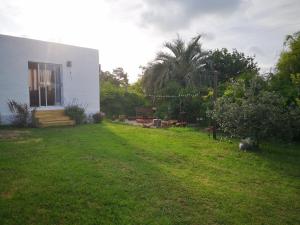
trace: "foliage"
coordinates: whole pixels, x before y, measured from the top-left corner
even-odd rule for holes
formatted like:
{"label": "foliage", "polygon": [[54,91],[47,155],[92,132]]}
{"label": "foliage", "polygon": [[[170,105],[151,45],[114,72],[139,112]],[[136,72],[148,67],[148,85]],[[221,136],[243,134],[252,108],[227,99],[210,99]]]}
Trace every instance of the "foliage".
{"label": "foliage", "polygon": [[110,83],[115,86],[120,86],[120,82],[111,72],[107,71],[101,71],[100,74],[100,80],[101,82],[105,82]]}
{"label": "foliage", "polygon": [[199,42],[201,36],[199,35],[195,37],[187,44],[179,37],[172,42],[166,42],[164,45],[167,51],[165,52],[162,51],[157,53],[156,59],[152,62],[145,68],[143,77],[142,78],[142,84],[146,91],[146,93],[156,93],[167,86],[170,81],[175,82],[182,88],[189,87],[193,87],[197,85],[202,82],[200,74],[204,65],[207,52],[202,50],[201,45]]}
{"label": "foliage", "polygon": [[279,60],[277,64],[277,66],[278,72],[288,74],[292,74],[299,73],[300,71],[300,61],[299,63],[300,55],[300,31],[298,32],[297,32],[292,35],[288,35],[286,38],[285,45],[287,46],[288,50],[282,52]]}
{"label": "foliage", "polygon": [[[276,225],[291,224],[299,224],[300,197],[299,193],[300,181],[300,144],[262,143],[263,152],[259,154],[240,153],[237,149],[238,143],[234,140],[233,143],[211,140],[206,133],[196,132],[188,128],[156,129],[146,129],[112,123],[103,123],[99,126],[91,125],[77,126],[72,128],[64,127],[52,129],[27,129],[27,134],[17,139],[0,139],[0,188],[1,192],[0,217],[0,224],[6,225],[25,224],[37,225],[66,224],[86,225],[93,224],[113,225],[128,224],[184,225],[209,224],[255,225],[268,224]],[[6,130],[2,128],[0,135]]]}
{"label": "foliage", "polygon": [[199,91],[194,88],[181,88],[174,82],[170,82],[167,88],[162,91],[167,95],[173,95],[177,96],[180,95],[184,95],[193,93],[198,94],[194,96],[190,96],[171,98],[159,98],[155,99],[154,104],[158,106],[156,111],[155,116],[162,119],[174,119],[183,120],[188,122],[195,123],[201,119],[202,121],[206,120],[206,110],[210,103],[210,97],[206,98],[201,95],[209,95],[208,90],[201,92],[199,96]]}
{"label": "foliage", "polygon": [[29,106],[26,104],[22,104],[17,102],[13,100],[9,100],[7,103],[10,111],[13,113],[12,124],[18,127],[27,127],[30,125],[31,119],[31,112]]}
{"label": "foliage", "polygon": [[74,104],[67,105],[64,109],[65,114],[71,118],[71,119],[75,121],[76,124],[83,124],[86,118],[85,111],[86,110],[82,107],[78,105]]}
{"label": "foliage", "polygon": [[120,115],[135,116],[135,107],[142,106],[146,106],[147,102],[142,92],[142,89],[139,81],[131,85],[126,86],[125,84],[121,82],[119,78],[117,77],[116,73],[102,72],[100,81],[101,85],[100,91],[101,91],[100,95],[100,99],[101,109],[108,117],[111,117]]}
{"label": "foliage", "polygon": [[144,91],[142,85],[142,79],[140,78],[134,83],[129,85],[128,88],[128,92],[133,93],[134,93],[140,96],[144,96]]}
{"label": "foliage", "polygon": [[94,123],[101,123],[102,122],[104,117],[104,113],[100,112],[98,112],[92,115]]}
{"label": "foliage", "polygon": [[257,64],[254,60],[254,57],[249,56],[245,56],[245,53],[239,52],[235,49],[230,53],[225,47],[221,49],[217,49],[209,52],[209,57],[205,60],[207,61],[206,65],[206,69],[208,72],[212,69],[218,71],[218,82],[224,82],[228,81],[233,78],[237,78],[242,75],[249,74],[257,74],[259,71]]}
{"label": "foliage", "polygon": [[269,80],[270,78],[270,85],[271,89],[277,92],[285,98],[288,104],[292,104],[300,106],[300,47],[300,32],[298,32],[293,35],[288,35],[286,39],[285,46],[286,44],[287,49],[281,53],[280,57],[277,64],[277,70],[275,74],[271,74]]}
{"label": "foliage", "polygon": [[198,120],[204,120],[207,125],[206,112],[207,108],[211,107],[211,88],[213,85],[213,73],[218,72],[219,86],[219,95],[222,95],[227,86],[226,82],[241,76],[246,76],[251,77],[259,71],[253,57],[246,56],[236,50],[230,52],[224,48],[220,50],[206,51],[201,48],[200,40],[200,36],[196,36],[187,44],[179,37],[172,42],[165,43],[166,51],[162,51],[157,54],[156,59],[144,68],[144,73],[142,79],[142,83],[145,93],[157,95],[179,95],[185,93],[200,93],[204,97],[181,98],[174,99],[168,98],[156,100],[155,105],[158,109],[156,114],[161,118],[166,118],[181,119],[184,112],[184,119],[190,122],[195,122]]}
{"label": "foliage", "polygon": [[114,69],[112,74],[113,74],[116,80],[118,80],[119,84],[119,86],[127,88],[129,84],[128,81],[128,77],[127,73],[125,73],[124,69],[121,67],[117,67],[119,68]]}
{"label": "foliage", "polygon": [[128,77],[127,73],[125,73],[124,69],[120,67],[119,67],[115,69],[114,69],[112,73],[108,71],[101,71],[100,74],[100,80],[103,82],[108,82],[114,85],[115,86],[121,87],[125,87],[125,88],[129,85],[128,81]]}
{"label": "foliage", "polygon": [[297,133],[293,128],[294,124],[300,122],[298,121],[291,122],[297,118],[290,115],[291,111],[286,107],[284,98],[277,94],[266,90],[267,82],[262,79],[264,78],[258,77],[251,79],[248,85],[241,80],[235,82],[230,86],[228,87],[229,91],[225,91],[225,95],[217,100],[214,110],[211,112],[210,116],[217,121],[221,129],[226,133],[232,136],[245,138],[246,137],[250,137],[254,139],[258,142],[265,138],[276,137],[286,139],[291,139],[296,137]]}

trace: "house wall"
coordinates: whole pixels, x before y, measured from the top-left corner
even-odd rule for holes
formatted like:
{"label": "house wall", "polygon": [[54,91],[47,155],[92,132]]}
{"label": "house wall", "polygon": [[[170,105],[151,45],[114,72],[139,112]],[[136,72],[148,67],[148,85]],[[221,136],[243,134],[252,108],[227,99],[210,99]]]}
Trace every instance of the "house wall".
{"label": "house wall", "polygon": [[[93,49],[78,47],[23,38],[11,37],[13,36],[0,35],[0,111],[2,123],[9,122],[10,113],[7,104],[8,99],[12,99],[18,102],[29,104],[28,69],[28,61],[37,62],[60,64],[62,65],[62,78],[63,88],[62,92],[63,106],[74,102],[84,105],[88,114],[96,112],[100,110],[99,81],[99,60],[98,51]],[[72,67],[67,67],[67,61],[72,61]],[[56,107],[48,107],[49,110]]]}

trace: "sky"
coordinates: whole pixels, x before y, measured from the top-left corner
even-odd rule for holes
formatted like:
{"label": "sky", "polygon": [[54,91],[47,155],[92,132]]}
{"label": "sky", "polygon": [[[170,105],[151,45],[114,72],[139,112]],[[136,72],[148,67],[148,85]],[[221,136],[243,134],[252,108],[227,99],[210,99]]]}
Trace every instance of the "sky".
{"label": "sky", "polygon": [[136,81],[141,71],[140,67],[154,59],[157,52],[162,50],[164,42],[174,40],[179,34],[186,42],[198,34],[202,35],[201,42],[204,49],[228,48],[229,50],[236,49],[243,52],[247,55],[254,56],[263,73],[274,67],[282,50],[285,36],[300,30],[300,0],[0,0],[0,33],[10,35],[94,48],[99,50],[99,60],[103,71],[111,70],[117,67],[123,67],[128,74],[130,82]]}

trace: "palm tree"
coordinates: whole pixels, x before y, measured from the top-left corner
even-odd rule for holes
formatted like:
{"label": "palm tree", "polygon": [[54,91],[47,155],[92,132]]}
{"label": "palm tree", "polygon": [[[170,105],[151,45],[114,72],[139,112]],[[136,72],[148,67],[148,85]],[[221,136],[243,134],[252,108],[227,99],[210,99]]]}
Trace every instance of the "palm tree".
{"label": "palm tree", "polygon": [[175,82],[178,86],[182,88],[191,87],[202,85],[203,81],[204,70],[205,60],[208,56],[208,52],[202,50],[201,45],[199,42],[201,36],[199,35],[193,38],[187,44],[179,37],[172,42],[165,42],[164,47],[169,51],[164,51],[158,52],[156,57],[154,61],[148,65],[145,69],[143,79],[143,85],[147,93],[154,93],[168,86],[170,82]]}

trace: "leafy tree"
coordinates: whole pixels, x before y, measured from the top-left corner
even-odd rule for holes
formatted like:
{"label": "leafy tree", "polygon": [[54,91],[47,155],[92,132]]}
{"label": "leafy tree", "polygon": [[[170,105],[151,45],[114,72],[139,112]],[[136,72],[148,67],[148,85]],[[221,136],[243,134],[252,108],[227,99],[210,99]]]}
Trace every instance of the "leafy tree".
{"label": "leafy tree", "polygon": [[127,88],[129,83],[128,82],[128,77],[127,73],[125,73],[123,68],[121,67],[119,67],[113,70],[113,74],[116,80],[117,79],[119,82],[120,86]]}
{"label": "leafy tree", "polygon": [[[253,74],[257,74],[258,70],[257,64],[254,62],[254,58],[246,56],[236,50],[230,52],[225,48],[220,50],[208,51],[203,50],[200,43],[200,36],[195,36],[190,42],[186,43],[179,37],[173,41],[164,43],[165,51],[161,51],[157,53],[156,59],[145,67],[142,78],[142,84],[146,93],[158,95],[178,95],[184,93],[202,93],[205,97],[210,92],[209,87],[213,87],[213,72],[219,71],[219,90],[218,92],[221,96],[226,88],[226,83],[231,79],[247,74],[251,78]],[[186,116],[187,120],[195,122],[197,118],[205,118],[205,108],[213,105],[208,101],[212,98],[200,98],[166,99],[156,101],[156,105],[160,116],[176,118],[179,118],[182,111],[187,112]]]}
{"label": "leafy tree", "polygon": [[108,82],[115,86],[119,86],[117,87],[121,86],[120,82],[116,77],[116,76],[108,71],[101,71],[100,74],[100,78],[101,84],[104,82]]}
{"label": "leafy tree", "polygon": [[231,53],[225,48],[214,50],[209,52],[209,57],[207,58],[206,69],[208,71],[212,69],[219,72],[218,79],[219,82],[223,82],[228,81],[232,78],[237,78],[244,74],[257,74],[259,71],[257,64],[254,60],[254,58],[250,56],[245,56],[245,54],[241,52],[238,52],[235,48]]}
{"label": "leafy tree", "polygon": [[143,90],[142,81],[140,77],[136,82],[132,84],[128,87],[128,91],[131,92],[135,93],[139,95],[142,95],[143,97],[144,93],[144,88]]}
{"label": "leafy tree", "polygon": [[[243,80],[234,81],[231,86],[229,85],[223,96],[217,100],[214,110],[209,113],[211,117],[217,121],[222,131],[234,137],[252,137],[258,144],[263,138],[278,137],[288,139],[294,138],[299,134],[299,129],[295,128],[295,124],[299,124],[299,112],[291,110],[286,107],[284,98],[277,94],[266,90],[267,82],[260,77],[256,76],[250,80],[248,84]],[[296,115],[292,115],[293,112]]]}
{"label": "leafy tree", "polygon": [[112,73],[108,72],[102,72],[100,78],[100,85],[101,83],[100,92],[100,100],[101,110],[106,113],[107,116],[110,117],[121,115],[135,116],[135,107],[139,106],[143,106],[146,104],[146,100],[140,91],[136,91],[139,89],[139,84],[128,85],[127,74],[123,69],[118,68]]}
{"label": "leafy tree", "polygon": [[271,89],[277,92],[281,95],[286,99],[288,105],[292,104],[295,105],[300,106],[300,32],[298,32],[290,36],[289,34],[286,38],[285,45],[287,49],[281,53],[279,60],[277,64],[277,70],[275,74],[271,74],[270,79],[270,85]]}

